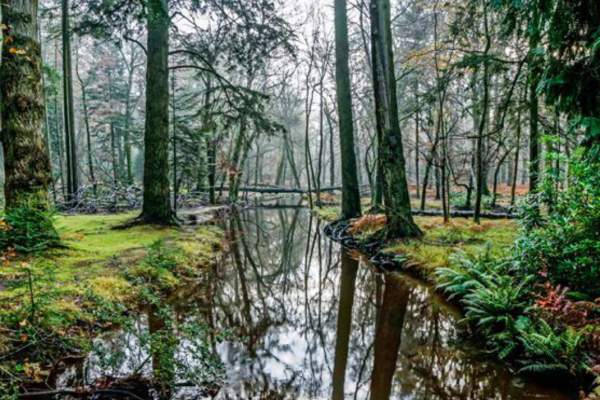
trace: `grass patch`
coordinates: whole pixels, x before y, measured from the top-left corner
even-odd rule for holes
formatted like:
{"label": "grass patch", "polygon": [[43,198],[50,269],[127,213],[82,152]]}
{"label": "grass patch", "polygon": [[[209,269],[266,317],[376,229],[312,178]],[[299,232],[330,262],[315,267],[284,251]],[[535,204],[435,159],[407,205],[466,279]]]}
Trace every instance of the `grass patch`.
{"label": "grass patch", "polygon": [[0,379],[5,371],[21,371],[25,356],[43,363],[57,353],[72,352],[88,346],[90,339],[105,329],[121,323],[126,315],[135,311],[149,291],[160,295],[200,276],[204,268],[212,263],[221,250],[223,232],[215,226],[200,226],[192,230],[182,230],[149,226],[138,226],[125,230],[110,229],[132,218],[133,214],[107,215],[57,216],[55,226],[66,248],[50,250],[38,256],[5,260],[0,272],[0,357],[23,346],[27,351],[15,353],[15,357],[5,357],[0,366]]}
{"label": "grass patch", "polygon": [[473,256],[487,250],[493,255],[501,256],[510,248],[517,236],[517,222],[510,220],[483,220],[480,225],[475,224],[472,220],[459,218],[451,220],[449,224],[444,224],[442,217],[414,217],[417,223],[426,235],[421,239],[414,239],[398,242],[387,247],[384,252],[397,254],[401,257],[409,258],[408,266],[418,270],[419,274],[429,280],[433,280],[433,273],[439,268],[445,268],[450,266],[450,257],[460,250]]}

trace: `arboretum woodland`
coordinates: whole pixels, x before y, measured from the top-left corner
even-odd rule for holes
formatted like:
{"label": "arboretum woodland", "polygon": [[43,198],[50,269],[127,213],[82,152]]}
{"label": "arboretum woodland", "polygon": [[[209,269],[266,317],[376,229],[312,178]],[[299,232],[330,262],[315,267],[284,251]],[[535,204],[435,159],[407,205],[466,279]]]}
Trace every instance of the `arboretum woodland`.
{"label": "arboretum woodland", "polygon": [[600,399],[600,1],[589,0],[0,0],[0,183],[0,400],[31,399],[582,399]]}

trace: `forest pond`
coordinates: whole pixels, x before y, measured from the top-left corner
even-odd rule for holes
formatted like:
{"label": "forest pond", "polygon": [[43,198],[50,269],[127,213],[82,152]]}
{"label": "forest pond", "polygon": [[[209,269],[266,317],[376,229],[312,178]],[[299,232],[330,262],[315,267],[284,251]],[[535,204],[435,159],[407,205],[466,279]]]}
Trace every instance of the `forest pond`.
{"label": "forest pond", "polygon": [[[229,243],[226,256],[217,262],[210,274],[195,287],[188,287],[173,297],[169,305],[161,305],[131,319],[127,327],[96,339],[93,350],[82,362],[72,365],[56,377],[56,388],[76,387],[83,384],[101,387],[103,382],[119,379],[141,398],[218,399],[571,399],[573,394],[542,382],[531,382],[510,374],[504,367],[488,361],[470,347],[459,325],[460,314],[436,296],[430,288],[400,274],[383,274],[354,255],[343,251],[322,233],[323,225],[305,209],[291,207],[247,210],[224,221]],[[161,381],[159,387],[139,382]]]}

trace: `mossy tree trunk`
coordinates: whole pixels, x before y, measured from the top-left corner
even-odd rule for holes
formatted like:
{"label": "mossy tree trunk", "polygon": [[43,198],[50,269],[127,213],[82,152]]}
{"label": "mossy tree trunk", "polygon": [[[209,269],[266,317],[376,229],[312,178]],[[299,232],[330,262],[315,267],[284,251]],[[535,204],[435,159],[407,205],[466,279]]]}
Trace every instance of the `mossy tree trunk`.
{"label": "mossy tree trunk", "polygon": [[51,181],[51,168],[43,133],[44,114],[41,51],[38,39],[38,0],[8,0],[1,3],[2,23],[6,28],[4,32],[4,45],[2,49],[2,62],[0,66],[0,88],[2,127],[2,140],[4,155],[6,208],[12,208],[20,206],[27,202],[35,202],[37,207],[48,207],[47,195],[48,187]]}
{"label": "mossy tree trunk", "polygon": [[375,91],[378,106],[376,113],[383,129],[383,135],[379,145],[379,160],[383,177],[383,184],[384,206],[387,219],[386,238],[409,237],[415,237],[423,234],[412,218],[410,199],[407,182],[401,132],[398,117],[398,110],[396,94],[396,83],[393,59],[393,54],[391,33],[390,6],[389,0],[371,0],[371,23],[376,46],[373,50],[376,54],[374,69],[377,76],[376,81],[378,85]]}
{"label": "mossy tree trunk", "polygon": [[171,206],[170,196],[168,151],[169,147],[169,75],[168,71],[169,29],[168,0],[148,0],[147,36],[146,116],[144,142],[144,185],[143,210],[139,220],[143,222],[167,225],[175,223],[175,216]]}
{"label": "mossy tree trunk", "polygon": [[335,16],[336,70],[336,90],[338,109],[341,153],[342,181],[342,217],[347,219],[359,216],[361,212],[360,196],[357,173],[357,167],[354,140],[351,89],[349,67],[349,51],[346,0],[334,0]]}
{"label": "mossy tree trunk", "polygon": [[[376,68],[378,54],[377,49],[379,37],[378,30],[371,27],[371,33],[370,37],[371,41],[371,45],[372,83],[374,91],[374,105],[376,112],[382,108],[381,99],[378,93],[379,87],[381,83],[379,81],[380,77]],[[376,176],[373,200],[373,211],[380,212],[383,206],[383,177],[382,164],[380,161],[380,155],[376,150],[376,165],[375,163]],[[384,132],[383,121],[376,114],[376,149],[380,148]],[[372,23],[377,20],[377,6],[370,6],[370,16]]]}

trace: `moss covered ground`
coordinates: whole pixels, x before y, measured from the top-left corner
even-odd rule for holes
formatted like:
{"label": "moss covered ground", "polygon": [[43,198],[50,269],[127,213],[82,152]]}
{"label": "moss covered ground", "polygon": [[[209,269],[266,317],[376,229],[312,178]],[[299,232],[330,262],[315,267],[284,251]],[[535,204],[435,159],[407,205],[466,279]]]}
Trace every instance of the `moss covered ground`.
{"label": "moss covered ground", "polygon": [[[418,276],[434,284],[434,274],[437,269],[451,267],[451,259],[454,254],[462,252],[472,255],[488,252],[493,256],[504,256],[511,247],[518,235],[518,226],[516,220],[502,219],[482,219],[481,224],[475,224],[472,219],[462,218],[453,218],[450,222],[445,224],[442,217],[416,216],[415,220],[425,234],[423,238],[417,239],[402,240],[389,244],[384,248],[384,252],[393,254],[399,257],[408,259],[404,266]],[[378,230],[382,228],[384,222],[375,217],[370,221],[363,221],[361,226],[355,234],[359,238],[367,238]],[[313,212],[317,217],[330,222],[339,218],[340,212],[339,207],[335,206],[314,208]]]}
{"label": "moss covered ground", "polygon": [[493,256],[504,256],[509,251],[517,236],[518,228],[516,221],[512,220],[482,220],[481,224],[475,224],[471,219],[461,218],[456,218],[445,224],[442,217],[414,217],[417,223],[425,233],[423,239],[411,239],[397,242],[386,247],[383,251],[409,258],[406,267],[412,269],[419,275],[432,282],[436,269],[450,267],[452,256],[460,251],[474,256],[488,251]]}
{"label": "moss covered ground", "polygon": [[94,336],[120,323],[123,317],[136,311],[148,293],[165,294],[187,282],[198,278],[204,268],[212,264],[222,249],[223,233],[217,226],[204,225],[188,229],[163,228],[150,226],[141,226],[120,230],[111,229],[132,218],[134,214],[57,216],[55,224],[65,248],[55,249],[34,257],[22,258],[17,255],[5,254],[0,269],[0,375],[15,376],[32,370],[43,371],[43,366],[27,367],[27,358],[50,361],[55,355],[65,351],[72,352],[85,348]]}

